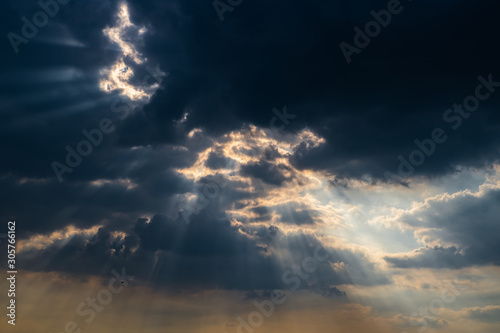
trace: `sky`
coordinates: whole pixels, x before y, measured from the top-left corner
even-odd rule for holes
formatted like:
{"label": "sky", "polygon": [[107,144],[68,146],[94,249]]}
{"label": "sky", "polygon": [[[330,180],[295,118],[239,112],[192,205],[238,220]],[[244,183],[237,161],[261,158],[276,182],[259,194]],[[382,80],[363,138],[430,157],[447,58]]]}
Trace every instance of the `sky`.
{"label": "sky", "polygon": [[[0,2],[2,40],[0,58],[0,249],[2,332],[92,333],[254,333],[335,332],[434,333],[498,333],[500,327],[500,73],[497,14],[500,6],[496,1],[450,0],[325,0],[307,1],[239,0],[8,0]],[[8,221],[15,222],[16,275],[14,296],[8,268]],[[15,299],[15,321],[7,306]]]}

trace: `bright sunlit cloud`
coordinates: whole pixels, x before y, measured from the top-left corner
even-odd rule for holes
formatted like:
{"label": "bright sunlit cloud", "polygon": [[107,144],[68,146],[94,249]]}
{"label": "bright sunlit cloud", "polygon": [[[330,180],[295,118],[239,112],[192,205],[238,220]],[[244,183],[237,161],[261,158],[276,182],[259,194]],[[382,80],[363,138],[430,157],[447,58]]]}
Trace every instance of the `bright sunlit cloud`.
{"label": "bright sunlit cloud", "polygon": [[[102,78],[99,83],[100,89],[107,92],[118,91],[123,95],[134,101],[145,101],[149,100],[155,91],[159,88],[159,84],[155,83],[151,85],[146,84],[142,81],[135,85],[130,82],[134,75],[133,65],[142,65],[147,61],[137,49],[136,44],[142,41],[142,37],[148,30],[144,27],[139,27],[131,22],[128,6],[126,2],[122,2],[119,7],[115,26],[104,28],[103,33],[113,44],[117,45],[120,52],[118,59],[108,68],[102,69],[100,73]],[[166,73],[157,73],[162,77]]]}

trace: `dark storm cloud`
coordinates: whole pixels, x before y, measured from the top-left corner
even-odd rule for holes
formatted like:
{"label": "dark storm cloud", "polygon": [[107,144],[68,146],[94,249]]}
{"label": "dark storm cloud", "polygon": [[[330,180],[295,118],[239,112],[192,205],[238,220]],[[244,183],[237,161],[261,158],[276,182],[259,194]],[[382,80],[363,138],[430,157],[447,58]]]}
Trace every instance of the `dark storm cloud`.
{"label": "dark storm cloud", "polygon": [[[310,4],[257,1],[241,5],[224,22],[220,22],[210,2],[181,1],[129,1],[132,21],[147,27],[150,32],[139,47],[150,63],[170,72],[169,78],[142,114],[131,116],[119,129],[120,143],[127,146],[177,142],[193,128],[201,127],[211,133],[221,134],[249,123],[267,127],[273,115],[270,109],[285,104],[299,116],[286,130],[293,131],[302,126],[307,126],[327,140],[326,144],[312,150],[300,146],[294,153],[293,162],[300,168],[327,169],[337,173],[356,177],[365,174],[381,175],[387,170],[396,170],[398,154],[408,154],[415,148],[412,140],[426,138],[435,126],[442,126],[441,114],[454,103],[462,101],[474,88],[476,76],[491,73],[498,78],[497,49],[491,39],[496,19],[493,14],[498,5],[491,1],[478,3],[473,1],[437,3],[429,1],[402,4],[406,9],[348,66],[338,47],[340,41],[353,39],[353,26],[361,25],[371,18],[369,11],[384,8],[386,1],[373,1],[350,5],[343,1],[321,1]],[[34,177],[51,177],[50,163],[64,154],[65,144],[76,144],[81,138],[81,130],[94,126],[109,110],[110,98],[89,109],[89,101],[98,101],[107,96],[96,90],[98,69],[109,65],[118,53],[102,34],[102,29],[113,24],[117,1],[72,1],[59,12],[18,55],[9,51],[10,45],[6,37],[1,65],[6,76],[2,83],[2,161],[2,171]],[[498,98],[494,95],[416,172],[430,175],[450,171],[451,165],[462,164],[480,166],[497,158]],[[1,23],[4,31],[19,31],[22,25],[20,17],[32,15],[38,8],[35,2],[2,2],[5,19]],[[35,85],[32,70],[36,71],[68,67],[85,74],[80,80]],[[57,37],[64,32],[83,44],[83,48],[44,43],[45,37]],[[77,104],[82,108],[70,113],[63,108]],[[177,124],[186,112],[186,123]],[[19,79],[22,84],[13,84],[12,76]],[[23,80],[21,70],[28,73]],[[42,102],[26,104],[38,99]]]}
{"label": "dark storm cloud", "polygon": [[316,289],[315,292],[316,292],[322,296],[325,297],[331,297],[329,298],[336,297],[345,297],[346,295],[346,293],[342,291],[335,287],[321,287],[323,288]]}
{"label": "dark storm cloud", "polygon": [[290,202],[285,205],[281,205],[274,207],[275,212],[279,215],[279,221],[285,223],[300,225],[309,224],[315,224],[315,217],[318,217],[319,213],[302,204],[294,202]]}
{"label": "dark storm cloud", "polygon": [[267,148],[264,153],[264,156],[266,160],[271,161],[275,160],[277,158],[283,157],[278,151],[276,148],[276,147],[271,146]]}
{"label": "dark storm cloud", "polygon": [[[348,66],[338,46],[341,41],[351,41],[354,35],[353,26],[362,26],[372,18],[368,12],[385,8],[387,1],[373,1],[361,3],[356,8],[341,1],[317,1],[306,6],[298,2],[287,3],[259,1],[243,4],[221,23],[209,2],[183,2],[174,7],[184,15],[177,15],[171,6],[164,6],[164,12],[151,12],[159,4],[153,1],[146,4],[133,2],[132,6],[139,21],[151,24],[158,32],[147,40],[148,51],[163,55],[165,66],[172,74],[172,80],[167,84],[165,92],[158,94],[147,109],[153,121],[143,125],[151,131],[136,129],[136,143],[151,141],[172,141],[168,131],[159,132],[154,128],[173,128],[172,119],[179,119],[187,112],[186,130],[201,127],[214,134],[223,133],[249,123],[267,127],[272,116],[270,108],[284,104],[300,116],[285,130],[294,131],[302,126],[307,126],[326,139],[327,144],[315,149],[298,149],[294,156],[294,164],[301,168],[326,169],[341,175],[357,177],[367,174],[381,177],[385,171],[398,169],[397,155],[409,154],[415,147],[414,140],[429,137],[433,128],[449,126],[443,123],[442,114],[455,103],[460,103],[474,91],[477,76],[491,74],[498,81],[500,70],[497,60],[498,50],[492,41],[496,19],[493,14],[499,5],[491,1],[479,3],[472,1],[436,3],[429,1],[415,3],[403,2],[404,11]],[[457,132],[451,133],[447,142],[417,170],[416,174],[434,175],[451,171],[454,165],[483,165],[497,159],[498,136],[495,129],[499,120],[497,112],[499,98],[494,94]]]}
{"label": "dark storm cloud", "polygon": [[[285,104],[299,116],[284,130],[290,132],[306,125],[328,141],[314,150],[304,145],[295,150],[292,160],[297,167],[323,169],[356,177],[366,173],[380,175],[397,167],[396,156],[412,151],[414,138],[425,138],[434,126],[442,125],[441,115],[444,110],[468,95],[475,86],[476,75],[499,72],[495,46],[491,41],[496,3],[465,1],[459,4],[452,2],[437,4],[427,1],[404,4],[406,10],[348,67],[337,45],[341,41],[353,38],[352,27],[366,22],[370,9],[383,8],[384,2],[366,2],[354,7],[341,1],[320,1],[309,4],[256,1],[242,5],[224,21],[220,22],[210,2],[172,1],[129,2],[132,22],[149,28],[143,43],[137,46],[153,67],[157,64],[170,75],[145,109],[119,122],[110,108],[114,96],[98,91],[98,71],[115,60],[119,51],[102,35],[102,29],[113,24],[117,1],[71,1],[17,54],[13,53],[8,39],[4,37],[2,57],[0,144],[1,173],[16,178],[55,178],[50,163],[66,158],[65,145],[75,146],[83,138],[82,130],[95,128],[104,116],[113,119],[117,132],[105,137],[104,142],[67,179],[81,181],[126,176],[129,166],[146,163],[155,178],[164,163],[180,165],[192,163],[194,154],[211,143],[205,136],[196,135],[187,143],[184,136],[194,128],[201,127],[209,134],[221,134],[249,123],[267,127],[273,116],[271,109]],[[499,105],[494,95],[418,170],[430,174],[447,171],[454,164],[481,165],[496,158],[498,113],[492,111]],[[185,145],[190,152],[168,151],[162,160],[156,159],[144,162],[145,157],[134,153],[122,154],[121,164],[110,161],[116,150],[138,145],[157,147],[167,141]],[[1,2],[4,20],[0,24],[4,32],[19,32],[22,25],[21,16],[29,16],[39,10],[36,2]],[[275,166],[263,162],[246,167],[249,173],[271,184],[282,184],[286,179]],[[175,181],[167,172],[156,184],[151,179],[143,181],[152,194],[158,196],[161,188]],[[47,187],[40,187],[31,193],[44,193],[44,197],[56,197],[65,190],[54,185],[49,193]],[[52,38],[64,40],[68,35],[85,47],[68,46],[45,42]],[[24,187],[14,187],[12,182],[8,193],[3,189],[2,197],[23,196]],[[75,205],[79,200],[76,194],[61,199],[60,207]],[[267,158],[271,160],[277,156],[269,149]],[[214,167],[223,161],[211,159]],[[179,123],[185,113],[187,121]]]}
{"label": "dark storm cloud", "polygon": [[500,306],[488,306],[481,308],[482,307],[471,308],[465,309],[467,314],[468,318],[475,320],[486,322],[496,322],[500,321]]}
{"label": "dark storm cloud", "polygon": [[205,164],[208,167],[212,169],[233,169],[236,163],[233,159],[225,157],[221,153],[211,152]]}
{"label": "dark storm cloud", "polygon": [[456,247],[427,247],[415,251],[414,253],[415,257],[411,256],[385,257],[385,260],[397,267],[402,268],[427,267],[440,269],[441,268],[447,268],[458,269],[467,266],[467,261]]}
{"label": "dark storm cloud", "polygon": [[[286,289],[282,280],[283,266],[277,251],[289,252],[296,262],[313,255],[319,240],[304,234],[285,235],[274,228],[234,227],[227,219],[225,211],[242,205],[239,200],[258,198],[268,185],[279,186],[288,180],[286,167],[272,163],[279,155],[275,149],[239,147],[251,157],[265,150],[265,160],[243,166],[243,172],[258,184],[254,193],[244,192],[245,184],[232,183],[198,213],[191,215],[189,224],[164,212],[176,213],[176,195],[194,192],[206,179],[194,184],[173,170],[194,164],[197,154],[221,135],[252,124],[268,128],[273,117],[272,108],[286,105],[298,117],[283,130],[292,133],[306,127],[326,139],[326,143],[313,150],[306,142],[293,151],[292,162],[299,168],[324,169],[348,178],[369,174],[378,176],[397,167],[397,156],[414,150],[413,140],[427,138],[434,127],[442,125],[441,113],[474,91],[477,76],[491,74],[500,80],[496,35],[498,4],[492,1],[433,2],[428,0],[404,3],[405,11],[348,66],[337,44],[353,38],[353,27],[370,20],[369,11],[384,8],[387,1],[369,1],[354,5],[346,1],[285,2],[247,1],[221,23],[209,1],[129,1],[132,21],[149,29],[142,44],[136,45],[150,64],[170,73],[148,105],[121,121],[110,109],[115,95],[98,91],[99,69],[110,66],[120,53],[102,34],[102,29],[113,24],[117,1],[72,1],[16,55],[7,38],[3,38],[0,87],[0,190],[2,202],[0,218],[21,220],[20,239],[35,233],[47,233],[70,225],[85,228],[101,224],[106,226],[89,241],[80,235],[40,250],[29,249],[20,259],[32,270],[65,272],[73,275],[100,274],[118,266],[127,266],[137,278],[170,288]],[[424,250],[413,259],[386,259],[402,267],[430,267],[436,262],[454,267],[498,262],[498,232],[491,232],[499,198],[492,193],[483,205],[472,197],[453,208],[463,214],[447,214],[457,225],[438,219],[435,225],[442,230],[441,238],[460,242],[464,249],[448,247]],[[417,171],[430,176],[448,171],[456,164],[481,166],[498,158],[499,96],[494,95]],[[371,286],[390,282],[364,254],[345,249],[333,249],[328,264],[321,265],[301,286],[330,296],[337,293],[332,285],[355,283]],[[65,145],[75,146],[83,138],[82,130],[96,128],[103,117],[111,118],[117,129],[61,184],[56,180],[50,162],[65,159]],[[0,26],[4,34],[21,30],[21,17],[39,10],[35,1],[1,1],[0,6],[3,16]],[[312,224],[316,213],[303,209],[299,212],[279,210],[282,223]],[[213,155],[206,166],[218,168],[228,161],[219,154]],[[46,40],[68,40],[69,36],[85,46],[79,47],[50,43]],[[122,240],[113,239],[112,231],[125,231],[130,235]],[[329,263],[345,263],[348,270],[336,272]],[[472,218],[483,227],[473,230],[466,226]],[[187,140],[186,135],[197,127],[204,130]],[[134,188],[118,183],[119,179],[131,179]],[[98,180],[115,181],[96,186],[90,183]],[[145,68],[137,68],[138,78]],[[148,224],[144,216],[152,216]]]}
{"label": "dark storm cloud", "polygon": [[[51,167],[51,161],[65,159],[65,145],[75,145],[84,138],[81,131],[85,129],[89,130],[96,127],[102,118],[113,116],[110,110],[111,98],[98,90],[98,73],[99,69],[110,64],[116,52],[110,51],[101,30],[110,22],[115,8],[108,2],[94,2],[72,1],[62,7],[55,17],[51,18],[48,25],[39,29],[38,35],[25,45],[21,45],[19,54],[14,53],[7,38],[3,39],[0,85],[2,106],[0,132],[0,171],[4,174],[12,174],[18,177],[46,178],[55,176]],[[25,16],[31,19],[32,15],[40,9],[34,0],[1,4],[5,19],[1,21],[2,32],[14,31],[19,34],[23,23],[20,18]],[[84,47],[71,46],[44,42],[48,39],[64,40],[61,33],[68,33],[74,39],[80,42]]]}
{"label": "dark storm cloud", "polygon": [[398,267],[405,268],[417,267],[450,268],[456,269],[469,266],[480,265],[500,265],[500,225],[499,221],[500,211],[500,190],[496,189],[486,190],[483,196],[478,197],[468,194],[464,194],[450,200],[437,201],[431,202],[428,208],[421,212],[403,217],[403,222],[416,227],[430,228],[430,231],[419,234],[431,240],[437,240],[441,242],[457,244],[456,246],[439,246],[422,248],[409,255],[403,255],[386,257],[385,260]]}
{"label": "dark storm cloud", "polygon": [[315,219],[319,217],[319,212],[314,210],[303,204],[295,202],[287,202],[286,204],[266,207],[267,206],[261,206],[252,208],[249,210],[259,216],[250,220],[253,222],[264,221],[268,221],[272,219],[272,213],[275,213],[278,217],[277,221],[287,224],[304,225],[311,225],[316,223]]}
{"label": "dark storm cloud", "polygon": [[[3,204],[0,208],[0,215],[5,219],[12,219],[23,221],[23,227],[19,229],[20,236],[34,232],[49,232],[71,224],[83,228],[104,223],[105,220],[127,225],[134,222],[140,215],[149,212],[167,212],[175,203],[174,195],[185,193],[193,188],[193,184],[182,176],[172,171],[173,167],[182,165],[190,160],[190,155],[176,149],[165,148],[156,150],[150,149],[138,149],[131,151],[113,151],[104,156],[97,153],[84,162],[67,181],[60,183],[55,179],[50,178],[41,180],[26,178],[18,178],[13,175],[6,176],[1,179]],[[122,217],[129,214],[128,220]]]}
{"label": "dark storm cloud", "polygon": [[278,186],[282,185],[285,181],[290,180],[290,177],[286,177],[283,172],[290,171],[290,168],[281,164],[277,165],[264,161],[260,161],[262,162],[248,164],[241,167],[241,171],[242,175],[251,177],[262,180],[266,184]]}
{"label": "dark storm cloud", "polygon": [[[124,229],[146,212],[166,212],[173,204],[175,195],[192,188],[192,184],[183,177],[173,172],[173,168],[184,167],[193,163],[197,150],[171,146],[149,146],[143,149],[122,148],[116,133],[105,134],[101,144],[70,173],[63,174],[64,182],[58,183],[51,165],[55,161],[65,164],[67,155],[66,146],[76,149],[78,142],[87,139],[81,131],[96,129],[103,118],[110,118],[116,128],[123,124],[112,108],[116,94],[106,94],[98,89],[99,72],[102,68],[110,66],[120,51],[103,36],[102,29],[113,24],[117,6],[116,1],[72,1],[59,9],[59,13],[49,21],[27,45],[21,45],[18,55],[7,49],[0,64],[2,75],[0,79],[2,108],[0,129],[0,168],[2,187],[0,195],[4,203],[0,209],[1,218],[24,221],[18,236],[23,237],[35,232],[45,233],[71,225],[83,228],[105,223]],[[3,30],[19,32],[23,24],[20,17],[32,15],[40,9],[35,1],[25,1],[10,4],[3,1],[1,5],[6,18],[1,23]],[[133,187],[129,189],[116,180],[130,180]],[[106,181],[101,187],[88,184],[97,180]],[[70,39],[78,41],[78,45],[63,45]],[[11,46],[6,38],[2,46]],[[136,109],[135,119],[142,110]],[[138,68],[137,75],[142,77],[141,72]]]}
{"label": "dark storm cloud", "polygon": [[[173,290],[192,290],[216,288],[244,290],[250,291],[255,290],[289,289],[291,281],[283,278],[288,269],[298,269],[305,258],[314,258],[315,249],[322,246],[313,236],[301,234],[286,237],[273,229],[263,230],[241,229],[230,225],[228,221],[196,217],[187,225],[179,219],[173,220],[163,216],[155,216],[149,221],[140,218],[125,239],[113,239],[110,228],[102,228],[88,241],[82,236],[78,235],[67,241],[56,241],[44,250],[26,250],[23,254],[23,266],[35,271],[57,271],[75,276],[98,275],[107,269],[119,265],[126,265],[128,270],[140,279],[149,280],[161,287]],[[316,271],[307,273],[305,279],[298,286],[303,289],[319,292],[326,297],[340,296],[331,285],[359,283],[366,285],[389,283],[362,254],[333,248],[328,250],[330,254],[327,261],[319,263]],[[349,273],[335,272],[329,263],[340,263],[352,266],[356,273],[370,271],[371,276],[359,274],[355,280],[350,279]],[[279,255],[274,253],[278,248],[287,250],[293,259],[288,262],[280,262]],[[284,241],[289,244],[283,248],[279,243]],[[291,270],[286,277],[293,277]]]}
{"label": "dark storm cloud", "polygon": [[225,220],[207,220],[200,216],[195,218],[187,225],[184,220],[180,219],[174,221],[162,216],[156,216],[148,223],[143,219],[138,220],[135,226],[135,232],[140,237],[143,248],[149,251],[163,250],[164,251],[172,251],[179,254],[194,256],[199,256],[240,255],[252,246],[247,237],[237,233],[237,229],[231,226],[229,222]]}

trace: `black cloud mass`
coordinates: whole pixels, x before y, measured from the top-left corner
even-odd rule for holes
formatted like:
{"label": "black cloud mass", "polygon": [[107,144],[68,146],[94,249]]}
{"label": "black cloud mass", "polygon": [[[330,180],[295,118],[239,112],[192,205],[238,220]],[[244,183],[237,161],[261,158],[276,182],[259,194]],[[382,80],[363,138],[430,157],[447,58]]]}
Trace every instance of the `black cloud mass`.
{"label": "black cloud mass", "polygon": [[[15,53],[9,40],[3,36],[0,87],[0,221],[19,220],[18,238],[27,243],[21,258],[24,266],[38,272],[54,271],[75,276],[100,275],[105,269],[124,265],[140,279],[171,290],[220,288],[244,291],[286,289],[282,274],[321,247],[323,232],[314,230],[327,214],[300,199],[300,189],[286,204],[269,199],[269,193],[278,193],[281,188],[307,186],[303,173],[317,171],[348,192],[351,182],[362,181],[395,186],[384,174],[398,172],[400,154],[407,160],[417,141],[432,137],[433,128],[442,128],[448,137],[411,175],[431,181],[464,168],[491,168],[499,161],[500,91],[495,91],[455,130],[442,114],[474,93],[480,76],[500,82],[497,1],[400,1],[404,9],[348,64],[338,45],[342,42],[353,43],[355,28],[371,20],[370,10],[386,8],[387,1],[318,0],[314,1],[245,1],[220,20],[210,1],[176,0],[127,1],[132,24],[148,30],[134,46],[146,61],[136,66],[131,84],[140,84],[150,68],[158,68],[165,73],[151,99],[142,104],[98,88],[103,68],[110,68],[123,51],[102,33],[116,21],[117,1],[72,1],[63,6],[55,17]],[[453,268],[500,264],[499,220],[500,193],[492,187],[479,195],[468,194],[431,202],[426,210],[405,214],[400,223],[410,228],[421,226],[437,231],[428,236],[419,228],[416,235],[427,240],[426,246],[408,254],[386,254],[385,261],[398,268]],[[390,284],[392,280],[363,252],[337,244],[326,246],[331,256],[299,284],[301,288],[328,297],[346,296],[335,286],[357,284],[368,286]],[[96,129],[105,117],[114,126],[78,165],[58,179],[53,168],[54,161],[67,165],[68,146],[76,150],[80,141],[87,139],[82,131]],[[39,9],[35,1],[1,1],[2,31],[21,33],[23,15],[29,17]],[[281,119],[271,110],[284,108],[295,118]],[[210,178],[219,171],[225,181],[224,186]],[[53,233],[70,229],[68,238],[58,239]],[[228,146],[234,140],[247,140],[248,146]],[[35,242],[36,235],[50,239],[41,245]],[[191,208],[188,224],[181,207]],[[134,35],[127,31],[124,38],[133,41]],[[279,129],[269,125],[275,116]],[[471,316],[490,316],[472,311]]]}

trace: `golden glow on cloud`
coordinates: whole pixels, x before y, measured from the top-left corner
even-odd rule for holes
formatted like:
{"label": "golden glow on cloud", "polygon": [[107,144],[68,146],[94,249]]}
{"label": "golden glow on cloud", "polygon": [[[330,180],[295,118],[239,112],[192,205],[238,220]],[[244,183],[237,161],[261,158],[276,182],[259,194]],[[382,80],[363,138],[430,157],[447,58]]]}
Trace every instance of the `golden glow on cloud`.
{"label": "golden glow on cloud", "polygon": [[80,229],[70,225],[61,230],[55,231],[48,235],[39,234],[31,237],[27,240],[22,240],[18,242],[18,251],[22,251],[32,249],[41,250],[49,247],[55,243],[60,241],[63,246],[65,244],[74,237],[78,235],[83,236],[89,238],[95,235],[102,226],[101,225],[97,225],[87,229]]}
{"label": "golden glow on cloud", "polygon": [[134,73],[130,67],[126,66],[122,58],[112,65],[111,69],[105,69],[101,71],[102,75],[106,76],[106,79],[100,81],[100,88],[105,91],[109,92],[114,90],[118,90],[124,95],[135,101],[136,100],[148,99],[152,96],[139,87],[136,87],[129,83],[129,80],[133,77]]}
{"label": "golden glow on cloud", "polygon": [[[462,170],[461,177],[473,179],[479,191],[473,192],[467,188],[456,190],[456,176],[446,176],[438,183],[430,183],[424,179],[413,179],[410,187],[374,181],[370,179],[340,179],[336,182],[336,176],[319,171],[296,169],[290,161],[290,155],[300,146],[316,147],[324,143],[323,139],[307,129],[293,135],[251,125],[246,128],[230,132],[219,138],[204,138],[211,141],[210,147],[199,153],[196,161],[191,167],[176,170],[189,179],[196,182],[207,176],[221,175],[232,182],[238,191],[248,193],[248,198],[240,200],[225,211],[227,219],[235,226],[263,226],[276,225],[284,233],[304,232],[313,234],[327,245],[342,246],[351,250],[364,253],[371,261],[382,267],[386,267],[387,263],[383,258],[389,254],[408,253],[422,246],[422,241],[431,246],[445,244],[440,240],[424,239],[418,235],[429,230],[423,229],[419,231],[402,223],[401,219],[406,215],[426,210],[432,201],[446,201],[464,195],[482,196],[487,190],[500,187],[500,170],[498,166],[486,173],[480,170]],[[242,172],[244,165],[264,162],[278,169],[285,180],[278,185],[272,185],[261,181]],[[212,152],[227,159],[228,165],[213,169],[206,166]],[[310,218],[308,223],[295,223],[286,216],[302,216],[308,214]],[[265,149],[272,149],[281,155],[274,159],[265,159]],[[183,200],[190,204],[198,199],[194,193],[183,194]],[[267,214],[260,215],[255,208],[267,207]],[[195,132],[203,135],[201,129]],[[396,235],[401,238],[394,242]],[[188,138],[195,136],[193,131]],[[338,270],[343,267],[334,267]]]}
{"label": "golden glow on cloud", "polygon": [[107,179],[100,179],[89,182],[92,186],[101,187],[105,185],[118,185],[127,188],[127,190],[130,190],[135,188],[138,186],[132,180],[127,178],[125,179],[121,178],[123,179],[115,179],[111,180]]}
{"label": "golden glow on cloud", "polygon": [[[108,27],[103,30],[104,35],[113,43],[117,45],[121,53],[119,57],[113,65],[109,68],[102,69],[100,73],[102,77],[99,83],[100,89],[107,92],[118,91],[123,95],[134,101],[147,101],[159,87],[158,82],[147,86],[143,81],[135,85],[129,82],[134,76],[134,72],[132,67],[134,64],[138,65],[143,64],[146,60],[135,47],[134,43],[142,42],[142,37],[148,30],[144,27],[138,27],[131,22],[128,7],[126,3],[122,2],[119,7],[116,24],[114,27]],[[165,73],[160,72],[156,75],[165,76]]]}
{"label": "golden glow on cloud", "polygon": [[[222,175],[230,181],[239,183],[239,190],[250,193],[262,192],[262,194],[255,198],[239,201],[246,207],[239,209],[227,210],[228,219],[235,225],[240,225],[242,219],[249,220],[259,217],[252,209],[263,206],[269,207],[282,206],[283,213],[308,213],[303,210],[309,210],[317,212],[318,216],[313,216],[314,222],[336,225],[340,222],[340,215],[332,203],[323,203],[311,192],[316,191],[324,191],[328,178],[324,173],[307,170],[299,170],[292,166],[288,157],[299,145],[307,142],[308,147],[316,147],[323,144],[325,140],[306,129],[296,135],[284,134],[251,125],[249,127],[241,130],[233,131],[214,141],[211,147],[199,153],[197,161],[190,167],[176,170],[187,178],[194,181],[198,181],[202,178],[211,175]],[[251,177],[243,176],[240,171],[243,165],[262,162],[266,148],[274,150],[281,155],[268,163],[280,168],[280,172],[286,180],[279,186],[272,186],[254,183]],[[280,229],[284,232],[291,232],[310,229],[312,225],[295,225],[291,223],[281,223],[279,215],[272,213],[268,221],[251,222],[256,225],[261,224],[265,225],[272,224],[280,225]],[[215,152],[233,161],[227,168],[211,169],[205,165],[210,155]],[[184,196],[186,201],[191,202],[197,198],[191,193]],[[190,133],[189,138],[195,135]]]}
{"label": "golden glow on cloud", "polygon": [[131,23],[127,4],[123,2],[120,4],[119,11],[117,15],[116,27],[106,28],[102,31],[111,41],[117,44],[120,48],[124,57],[130,57],[135,63],[139,64],[143,62],[141,54],[137,51],[132,43],[128,42],[124,39],[124,35],[128,28],[133,28],[138,29],[139,37],[147,31],[145,27],[138,28],[133,24]]}
{"label": "golden glow on cloud", "polygon": [[[233,207],[226,212],[229,220],[238,227],[238,232],[250,238],[258,239],[248,226],[276,224],[283,233],[290,234],[299,232],[313,234],[324,244],[341,251],[345,249],[364,254],[375,265],[369,269],[385,272],[392,282],[387,285],[363,286],[355,283],[356,274],[348,262],[331,263],[332,268],[339,274],[349,274],[355,284],[336,286],[348,294],[345,302],[302,291],[287,294],[290,300],[275,311],[256,332],[344,332],[417,333],[422,326],[410,326],[412,322],[425,322],[422,318],[412,318],[413,314],[437,297],[457,278],[456,286],[463,295],[434,318],[439,328],[428,327],[426,333],[443,333],[495,332],[495,322],[481,321],[474,317],[488,316],[500,309],[497,305],[489,304],[491,298],[483,296],[500,294],[499,267],[470,267],[459,270],[411,269],[392,268],[382,259],[389,252],[366,237],[372,236],[388,243],[394,240],[393,236],[384,236],[385,232],[404,229],[401,220],[405,214],[414,214],[426,210],[433,201],[448,201],[468,194],[480,198],[489,190],[500,188],[500,167],[496,166],[474,186],[463,189],[455,189],[456,179],[449,178],[436,185],[415,182],[410,188],[361,180],[345,180],[345,186],[332,186],[335,176],[312,170],[300,170],[291,165],[288,155],[306,141],[309,146],[319,146],[325,141],[307,129],[296,135],[280,134],[254,126],[234,131],[211,141],[210,147],[200,153],[192,167],[176,170],[190,180],[197,181],[206,176],[220,174],[239,185],[239,190],[259,194],[251,199],[241,200],[242,208]],[[163,332],[166,322],[176,332],[237,332],[236,318],[250,314],[256,309],[251,300],[243,300],[241,293],[210,290],[195,294],[170,295],[144,286],[127,286],[126,294],[120,295],[92,325],[92,332],[105,332],[110,326],[117,327],[120,332]],[[51,273],[37,273],[23,276],[35,285],[22,284],[22,290],[30,291],[36,287],[49,291],[45,296],[56,304],[67,304],[54,310],[65,319],[57,321],[46,315],[35,321],[27,314],[25,321],[28,327],[61,327],[64,322],[74,317],[76,305],[102,288],[99,279],[92,277],[83,285],[81,281],[59,280]],[[263,162],[265,148],[272,148],[283,156],[267,161],[276,167],[282,165],[288,179],[279,185],[263,184],[239,172],[244,164]],[[87,240],[96,235],[100,226],[87,229],[79,229],[72,226],[46,235],[37,235],[19,243],[20,252],[31,249],[39,250],[68,242],[72,237],[83,235]],[[284,206],[295,212],[310,210],[316,212],[314,225],[298,225],[279,222],[280,216],[273,212],[267,220],[251,221],[259,216],[251,209],[262,206]],[[235,161],[226,168],[210,169],[205,164],[213,151]],[[136,185],[129,179],[99,179],[90,183],[94,188],[110,185],[132,188]],[[20,295],[20,311],[33,316],[42,311]],[[278,248],[269,250],[286,263],[288,254]],[[111,235],[114,240],[123,240],[127,233],[114,231]],[[191,132],[190,138],[204,134],[200,128]],[[185,200],[194,200],[197,194],[192,193],[185,195]],[[465,177],[474,171],[464,171],[460,176]],[[66,288],[64,294],[54,285]],[[196,321],[186,321],[185,317],[196,318]],[[381,234],[372,234],[378,228],[382,230]],[[151,309],[163,309],[156,312]]]}

